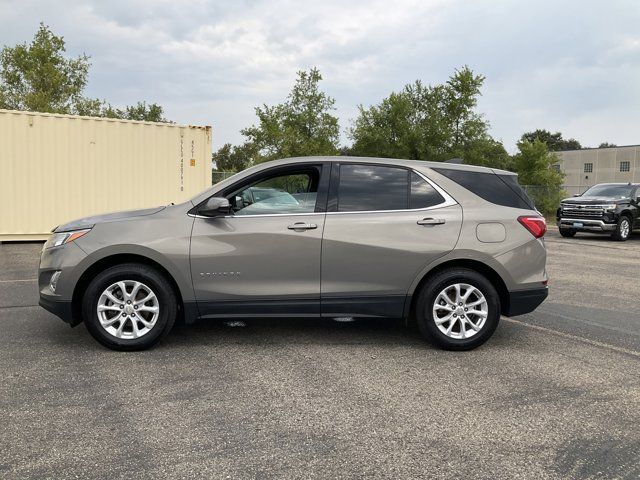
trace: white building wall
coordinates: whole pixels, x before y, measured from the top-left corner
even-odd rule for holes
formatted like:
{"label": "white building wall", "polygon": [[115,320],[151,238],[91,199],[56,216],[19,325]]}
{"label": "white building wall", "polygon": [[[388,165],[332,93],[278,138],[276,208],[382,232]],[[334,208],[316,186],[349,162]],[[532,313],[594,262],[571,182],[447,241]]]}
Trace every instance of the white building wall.
{"label": "white building wall", "polygon": [[[564,187],[567,193],[571,195],[584,192],[589,187],[599,183],[613,183],[640,182],[640,146],[622,146],[610,148],[600,148],[555,152],[559,159],[560,170],[565,174]],[[629,162],[629,172],[620,171],[622,162]],[[593,172],[585,172],[585,166],[588,162],[593,164]]]}

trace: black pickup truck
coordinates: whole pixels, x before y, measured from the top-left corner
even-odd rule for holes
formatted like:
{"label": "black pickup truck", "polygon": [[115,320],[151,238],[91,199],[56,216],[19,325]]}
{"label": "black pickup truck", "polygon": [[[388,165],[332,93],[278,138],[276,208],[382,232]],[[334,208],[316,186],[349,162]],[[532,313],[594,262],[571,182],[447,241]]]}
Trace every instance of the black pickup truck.
{"label": "black pickup truck", "polygon": [[557,223],[560,233],[564,237],[572,237],[579,231],[595,233],[609,233],[615,240],[624,241],[628,239],[633,229],[640,227],[640,205],[640,184],[631,184],[610,183],[594,185],[580,195],[562,200],[560,207],[557,211]]}

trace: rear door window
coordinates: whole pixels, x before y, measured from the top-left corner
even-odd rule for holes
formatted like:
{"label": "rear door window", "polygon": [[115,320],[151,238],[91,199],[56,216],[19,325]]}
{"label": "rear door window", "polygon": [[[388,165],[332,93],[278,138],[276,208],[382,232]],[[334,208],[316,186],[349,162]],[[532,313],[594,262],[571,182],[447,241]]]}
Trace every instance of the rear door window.
{"label": "rear door window", "polygon": [[409,199],[408,190],[408,170],[393,167],[359,164],[341,164],[338,187],[338,210],[343,212],[354,211],[399,210],[408,208]]}
{"label": "rear door window", "polygon": [[446,200],[438,193],[434,187],[423,178],[415,172],[411,172],[411,186],[409,208],[414,209],[418,209],[425,208],[441,204]]}

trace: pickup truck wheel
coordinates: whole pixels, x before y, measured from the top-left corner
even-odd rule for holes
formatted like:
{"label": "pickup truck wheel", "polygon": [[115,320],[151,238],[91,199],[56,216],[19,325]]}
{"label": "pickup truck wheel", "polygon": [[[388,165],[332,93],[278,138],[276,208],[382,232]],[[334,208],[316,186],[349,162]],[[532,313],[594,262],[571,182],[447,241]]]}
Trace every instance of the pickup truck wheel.
{"label": "pickup truck wheel", "polygon": [[577,234],[576,230],[559,228],[559,232],[562,237],[573,237]]}
{"label": "pickup truck wheel", "polygon": [[626,215],[622,215],[618,221],[616,228],[612,236],[615,240],[622,241],[626,241],[630,237],[631,233],[631,219]]}
{"label": "pickup truck wheel", "polygon": [[489,339],[497,327],[500,317],[500,303],[497,291],[488,279],[476,271],[464,268],[452,268],[438,273],[422,287],[415,304],[415,317],[420,331],[427,340],[442,348],[449,350],[469,350],[480,346]]}
{"label": "pickup truck wheel", "polygon": [[177,315],[177,298],[167,279],[153,268],[142,264],[128,263],[109,268],[98,274],[90,283],[83,297],[82,310],[84,322],[90,334],[101,344],[111,349],[124,351],[141,350],[152,347],[171,330]]}

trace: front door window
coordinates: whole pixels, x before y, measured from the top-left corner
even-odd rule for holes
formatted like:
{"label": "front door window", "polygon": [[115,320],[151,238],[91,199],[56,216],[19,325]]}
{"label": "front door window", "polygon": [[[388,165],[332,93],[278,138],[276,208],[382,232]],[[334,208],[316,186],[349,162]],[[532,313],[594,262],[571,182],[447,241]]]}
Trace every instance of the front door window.
{"label": "front door window", "polygon": [[261,180],[230,195],[229,201],[236,216],[251,215],[311,213],[315,211],[319,179],[319,172],[316,168],[308,171],[284,174]]}

